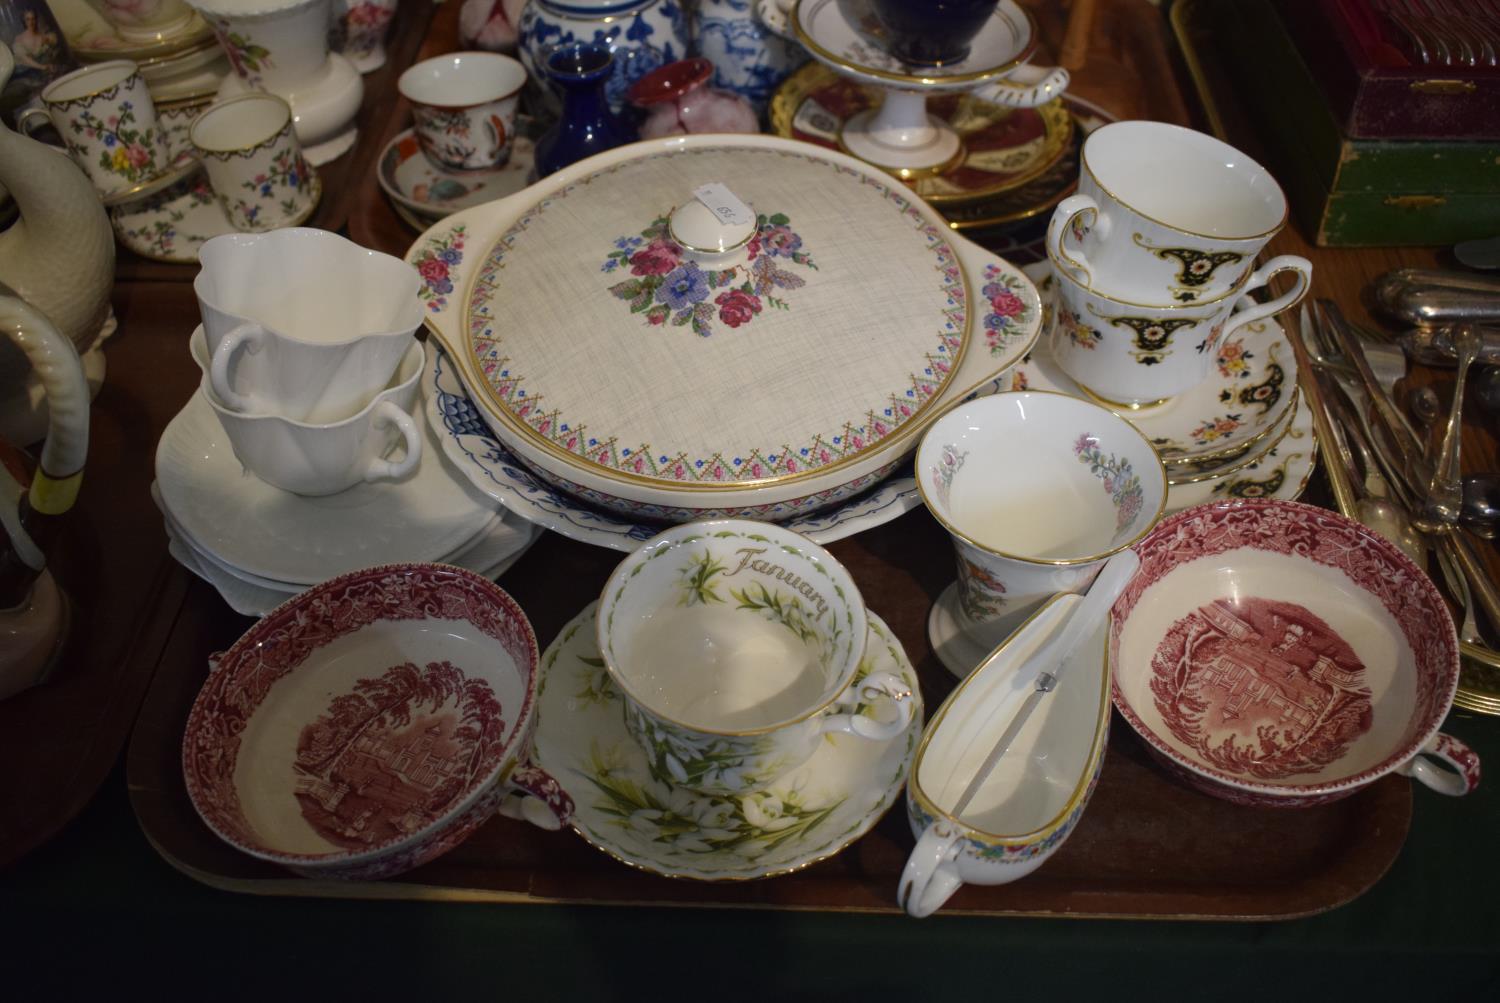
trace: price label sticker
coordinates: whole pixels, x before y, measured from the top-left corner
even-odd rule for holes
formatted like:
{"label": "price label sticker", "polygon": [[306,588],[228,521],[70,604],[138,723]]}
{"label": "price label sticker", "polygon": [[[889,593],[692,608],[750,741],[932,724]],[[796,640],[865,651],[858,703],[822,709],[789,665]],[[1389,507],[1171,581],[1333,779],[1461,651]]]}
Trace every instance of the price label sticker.
{"label": "price label sticker", "polygon": [[734,226],[742,226],[754,223],[755,217],[753,211],[721,182],[712,182],[703,185],[694,190],[693,195],[711,211],[722,224]]}

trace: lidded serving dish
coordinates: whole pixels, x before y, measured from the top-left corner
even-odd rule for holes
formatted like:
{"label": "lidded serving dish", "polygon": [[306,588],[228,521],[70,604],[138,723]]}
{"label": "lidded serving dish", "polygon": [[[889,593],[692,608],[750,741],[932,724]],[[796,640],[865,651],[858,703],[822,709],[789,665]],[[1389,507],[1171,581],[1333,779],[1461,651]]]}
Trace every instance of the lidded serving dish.
{"label": "lidded serving dish", "polygon": [[[874,484],[915,448],[921,428],[948,402],[967,394],[1022,358],[1040,331],[1040,304],[1035,288],[1017,269],[951,233],[937,213],[891,178],[849,157],[788,140],[756,136],[686,136],[633,144],[575,165],[525,192],[480,208],[489,241],[471,243],[451,280],[454,304],[427,317],[499,438],[542,478],[590,502],[631,516],[677,521],[724,514],[777,520],[816,511]],[[432,241],[428,233],[413,246],[412,257]]]}

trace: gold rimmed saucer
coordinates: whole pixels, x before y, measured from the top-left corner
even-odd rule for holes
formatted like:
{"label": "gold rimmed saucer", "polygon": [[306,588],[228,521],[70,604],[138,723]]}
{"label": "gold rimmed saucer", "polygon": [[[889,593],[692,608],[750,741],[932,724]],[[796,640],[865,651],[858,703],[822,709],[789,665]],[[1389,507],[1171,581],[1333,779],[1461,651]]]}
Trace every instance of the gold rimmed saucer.
{"label": "gold rimmed saucer", "polygon": [[[962,155],[941,171],[895,172],[920,196],[948,214],[948,207],[985,204],[1050,172],[1074,145],[1074,120],[1062,98],[1033,109],[1013,109],[982,101],[963,91],[929,97],[928,110],[953,126],[962,141]],[[883,99],[883,89],[840,76],[825,65],[816,62],[807,64],[786,80],[772,98],[769,112],[773,133],[839,150],[843,124],[856,114],[876,108]],[[1076,162],[1068,173],[1076,181]]]}

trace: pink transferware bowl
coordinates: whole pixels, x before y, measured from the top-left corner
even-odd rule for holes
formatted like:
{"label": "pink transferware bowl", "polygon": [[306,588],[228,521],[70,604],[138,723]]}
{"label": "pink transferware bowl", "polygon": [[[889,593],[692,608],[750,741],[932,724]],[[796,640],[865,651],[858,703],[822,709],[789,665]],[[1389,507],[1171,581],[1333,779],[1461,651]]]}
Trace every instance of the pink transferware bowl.
{"label": "pink transferware bowl", "polygon": [[1259,500],[1215,503],[1186,510],[1164,521],[1136,546],[1142,567],[1113,608],[1108,643],[1115,705],[1156,756],[1194,788],[1242,804],[1303,807],[1342,798],[1390,772],[1413,776],[1443,794],[1464,795],[1479,782],[1479,758],[1461,742],[1437,731],[1452,703],[1459,676],[1459,648],[1450,612],[1429,578],[1394,546],[1360,524],[1328,511],[1298,503]]}
{"label": "pink transferware bowl", "polygon": [[526,816],[552,828],[568,820],[572,804],[553,779],[526,761],[535,714],[539,656],[533,629],[514,600],[486,578],[458,568],[431,563],[373,567],[332,579],[289,600],[253,626],[216,663],[190,712],[183,747],[184,780],[194,807],[214,833],[240,850],[310,877],[373,878],[392,876],[424,863],[454,847],[498,809],[505,796],[517,790],[535,795],[551,814],[528,811]]}

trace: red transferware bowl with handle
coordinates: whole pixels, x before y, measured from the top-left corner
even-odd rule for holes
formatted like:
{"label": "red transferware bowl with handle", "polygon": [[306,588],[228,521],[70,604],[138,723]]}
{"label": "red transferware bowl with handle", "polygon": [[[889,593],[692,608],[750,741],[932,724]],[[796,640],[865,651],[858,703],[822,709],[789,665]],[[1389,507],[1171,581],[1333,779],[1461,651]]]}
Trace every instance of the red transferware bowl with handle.
{"label": "red transferware bowl with handle", "polygon": [[1461,661],[1450,611],[1429,578],[1393,545],[1360,524],[1320,508],[1290,502],[1252,500],[1209,504],[1186,510],[1164,521],[1136,546],[1142,567],[1113,608],[1108,642],[1114,704],[1159,760],[1198,790],[1242,804],[1303,807],[1343,798],[1390,772],[1407,775],[1446,795],[1465,795],[1479,782],[1479,758],[1460,741],[1438,731],[1456,692]]}
{"label": "red transferware bowl with handle", "polygon": [[216,663],[190,712],[182,750],[188,796],[204,822],[223,840],[251,855],[307,876],[368,879],[392,876],[427,862],[457,845],[499,808],[508,794],[525,791],[540,800],[524,816],[553,829],[570,817],[572,803],[552,778],[527,761],[535,718],[539,655],[533,630],[518,604],[494,583],[462,569],[433,563],[371,567],[332,579],[289,600],[253,626]]}

